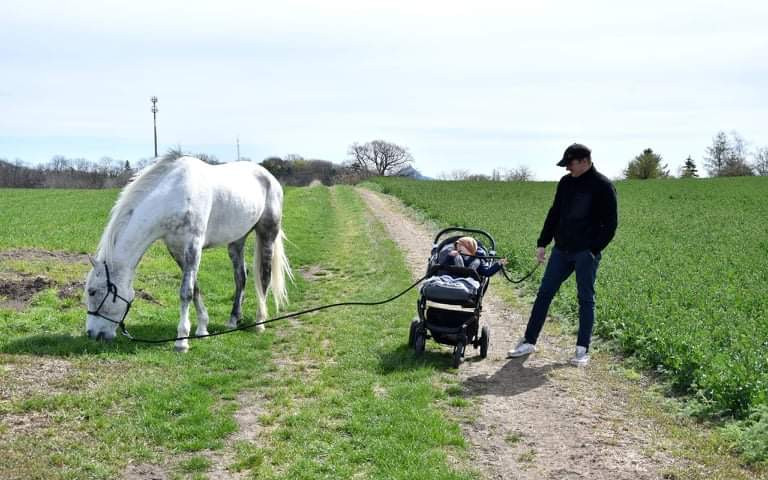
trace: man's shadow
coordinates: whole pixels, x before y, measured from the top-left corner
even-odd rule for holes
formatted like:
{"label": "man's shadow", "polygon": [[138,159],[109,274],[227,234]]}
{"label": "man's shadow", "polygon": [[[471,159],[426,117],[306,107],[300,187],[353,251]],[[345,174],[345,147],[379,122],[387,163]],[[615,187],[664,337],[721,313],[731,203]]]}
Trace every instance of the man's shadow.
{"label": "man's shadow", "polygon": [[478,375],[465,379],[464,384],[467,396],[486,395],[507,396],[512,397],[537,388],[549,382],[549,373],[558,369],[570,367],[567,363],[549,363],[539,366],[525,366],[528,357],[508,358],[503,367],[491,375]]}

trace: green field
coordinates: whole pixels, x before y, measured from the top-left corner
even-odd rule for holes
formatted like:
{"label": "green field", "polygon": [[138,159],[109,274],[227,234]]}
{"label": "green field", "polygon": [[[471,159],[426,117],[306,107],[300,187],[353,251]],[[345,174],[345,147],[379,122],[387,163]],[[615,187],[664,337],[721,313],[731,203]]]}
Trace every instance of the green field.
{"label": "green field", "polygon": [[[768,457],[768,221],[768,177],[683,180],[623,181],[616,183],[619,201],[619,227],[613,243],[605,250],[598,277],[596,335],[615,344],[621,351],[668,378],[676,391],[690,394],[690,410],[712,417],[751,418],[743,424],[750,437],[762,437],[762,446],[752,446],[757,457]],[[395,195],[443,225],[465,225],[489,230],[496,238],[500,253],[510,256],[512,267],[520,274],[532,266],[536,241],[554,194],[556,183],[534,182],[423,182],[392,178],[376,179],[385,192]],[[578,316],[573,277],[562,288],[552,307],[561,317],[572,321]],[[538,286],[534,278],[527,287],[533,293]]]}
{"label": "green field", "polygon": [[[129,465],[161,465],[169,479],[204,479],[216,458],[228,460],[223,467],[259,479],[369,478],[376,479],[477,479],[460,427],[447,411],[461,409],[470,417],[478,405],[464,395],[447,349],[430,349],[418,360],[405,344],[416,295],[413,291],[397,302],[371,309],[356,307],[325,311],[268,326],[265,333],[242,332],[191,343],[189,354],[175,354],[172,344],[153,346],[134,344],[121,337],[111,345],[85,339],[81,284],[90,265],[83,254],[93,253],[117,191],[3,189],[0,193],[0,278],[1,285],[46,282],[23,306],[4,303],[9,294],[0,295],[0,479],[118,479]],[[768,415],[761,415],[765,389],[765,369],[765,356],[751,338],[766,339],[765,306],[756,293],[766,286],[765,229],[755,217],[765,212],[758,198],[767,185],[754,178],[740,180],[618,184],[622,219],[618,236],[606,253],[599,284],[599,333],[654,369],[674,379],[678,389],[693,393],[691,403],[700,413],[738,415],[745,420],[728,424],[727,431],[747,460],[759,462],[767,458]],[[284,224],[289,240],[286,248],[297,278],[290,291],[290,311],[346,300],[383,299],[411,284],[401,254],[378,223],[370,218],[357,194],[349,187],[287,189]],[[381,183],[445,224],[458,223],[486,228],[496,236],[518,274],[531,267],[533,244],[555,185],[385,181]],[[140,294],[126,323],[135,336],[163,339],[177,331],[180,272],[161,244],[155,244],[142,260],[134,286]],[[199,277],[214,331],[226,328],[233,290],[231,266],[224,248],[205,252]],[[254,407],[257,440],[237,440],[236,411]],[[448,200],[458,189],[477,200],[477,207],[463,212]],[[556,306],[565,317],[573,317],[573,288],[565,287]],[[695,380],[686,382],[680,367],[691,358],[711,359],[693,369]],[[244,310],[247,320],[256,315],[250,278]],[[717,443],[704,449],[716,458],[729,452]],[[724,342],[741,342],[742,352],[724,347]],[[732,362],[741,367],[731,371],[718,362]],[[740,221],[729,233],[716,230]],[[702,240],[697,249],[685,238]],[[671,305],[660,292],[678,299]],[[728,314],[729,324],[715,327]]]}
{"label": "green field", "polygon": [[[242,332],[191,343],[189,354],[175,354],[172,344],[153,346],[134,344],[121,337],[112,345],[90,341],[83,336],[85,317],[81,283],[89,267],[87,260],[61,254],[93,253],[117,191],[0,190],[0,279],[7,283],[42,276],[53,284],[36,294],[25,308],[0,307],[0,479],[118,479],[128,464],[163,465],[170,479],[205,478],[212,460],[230,451],[235,457],[223,467],[260,479],[372,478],[385,479],[414,478],[457,479],[476,478],[467,466],[465,443],[457,424],[446,419],[443,411],[455,397],[457,379],[448,355],[436,351],[417,360],[404,344],[416,294],[375,309],[358,307],[325,311],[268,326],[265,333]],[[284,224],[289,241],[286,249],[297,277],[290,293],[292,311],[346,299],[378,299],[403,289],[412,281],[399,252],[378,225],[369,219],[362,202],[350,187],[287,190]],[[154,244],[141,263],[134,287],[144,294],[135,303],[127,322],[131,334],[147,338],[164,338],[176,332],[180,272],[161,244]],[[199,278],[211,319],[210,331],[225,329],[234,288],[231,267],[225,248],[205,253]],[[234,416],[237,408],[257,407],[258,441],[231,441],[231,435],[239,429]],[[250,278],[244,311],[248,320],[256,315]],[[338,251],[355,251],[356,255],[339,256]],[[311,279],[300,272],[315,271]],[[70,294],[62,287],[75,285]]]}

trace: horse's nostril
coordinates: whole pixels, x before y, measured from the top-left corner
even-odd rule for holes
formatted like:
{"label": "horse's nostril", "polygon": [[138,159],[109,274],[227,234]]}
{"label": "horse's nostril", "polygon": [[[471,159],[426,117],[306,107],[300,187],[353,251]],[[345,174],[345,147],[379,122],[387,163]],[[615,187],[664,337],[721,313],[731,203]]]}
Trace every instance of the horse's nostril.
{"label": "horse's nostril", "polygon": [[88,337],[91,338],[92,338],[92,330],[87,330],[86,332]]}
{"label": "horse's nostril", "polygon": [[99,332],[97,336],[96,335],[96,340],[98,341],[104,339],[104,332]]}

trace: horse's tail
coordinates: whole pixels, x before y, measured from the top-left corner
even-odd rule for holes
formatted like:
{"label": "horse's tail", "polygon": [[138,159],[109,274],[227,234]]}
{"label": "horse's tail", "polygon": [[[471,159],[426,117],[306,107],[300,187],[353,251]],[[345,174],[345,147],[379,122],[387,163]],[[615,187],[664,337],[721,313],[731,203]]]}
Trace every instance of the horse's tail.
{"label": "horse's tail", "polygon": [[272,256],[270,266],[271,273],[268,290],[263,290],[262,275],[262,257],[263,249],[261,243],[260,235],[255,235],[254,274],[254,282],[256,286],[256,291],[262,313],[266,314],[266,298],[270,290],[272,293],[276,308],[279,312],[280,307],[288,303],[287,286],[286,279],[293,280],[293,275],[285,252],[284,245],[285,234],[280,228],[272,244]]}
{"label": "horse's tail", "polygon": [[281,228],[274,243],[270,284],[276,307],[279,311],[281,305],[287,304],[288,300],[286,279],[293,280],[293,275],[284,247],[285,234]]}

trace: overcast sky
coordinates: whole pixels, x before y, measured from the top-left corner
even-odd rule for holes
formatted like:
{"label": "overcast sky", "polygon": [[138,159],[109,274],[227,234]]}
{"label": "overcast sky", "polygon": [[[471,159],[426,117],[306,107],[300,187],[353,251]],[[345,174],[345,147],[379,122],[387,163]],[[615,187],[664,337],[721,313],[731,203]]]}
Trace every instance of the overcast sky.
{"label": "overcast sky", "polygon": [[598,169],[616,178],[629,161],[647,147],[661,154],[674,173],[689,154],[703,171],[703,154],[718,130],[739,132],[753,147],[768,146],[768,1],[588,1],[496,2],[324,0],[320,1],[69,1],[3,0],[0,4],[0,159],[46,162],[55,154],[97,160],[103,156],[133,160],[153,155],[151,95],[159,97],[157,123],[160,153],[180,144],[185,151],[210,153],[225,161],[236,159],[236,140],[239,136],[241,155],[257,160],[291,153],[338,162],[345,161],[349,144],[383,138],[407,147],[415,159],[415,167],[430,177],[459,168],[489,174],[493,168],[529,167],[537,180],[555,180],[565,172],[555,164],[568,144],[578,141],[590,146]]}

